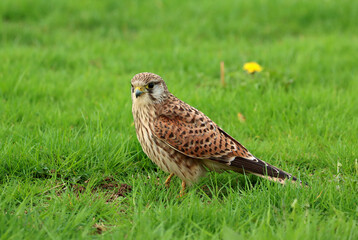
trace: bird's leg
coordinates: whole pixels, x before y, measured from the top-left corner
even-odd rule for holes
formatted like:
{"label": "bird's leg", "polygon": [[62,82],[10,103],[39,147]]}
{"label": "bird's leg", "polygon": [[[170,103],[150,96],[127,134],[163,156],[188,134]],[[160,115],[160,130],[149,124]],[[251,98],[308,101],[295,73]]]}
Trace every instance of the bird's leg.
{"label": "bird's leg", "polygon": [[174,173],[171,173],[166,180],[165,183],[164,182],[166,188],[170,188],[169,187],[171,180],[171,179],[174,175]]}
{"label": "bird's leg", "polygon": [[184,181],[182,181],[182,188],[180,192],[179,197],[183,197],[185,193],[186,186],[186,182]]}

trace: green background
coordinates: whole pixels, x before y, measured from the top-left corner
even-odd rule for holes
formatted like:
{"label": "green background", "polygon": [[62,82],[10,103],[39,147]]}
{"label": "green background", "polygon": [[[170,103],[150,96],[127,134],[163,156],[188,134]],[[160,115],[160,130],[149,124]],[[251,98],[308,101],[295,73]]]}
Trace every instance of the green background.
{"label": "green background", "polygon": [[[358,74],[357,62],[358,44],[358,1],[269,0],[249,1],[114,1],[1,0],[0,8],[0,239],[85,239],[94,238],[117,239],[171,239],[239,239],[357,239],[358,196],[357,192]],[[168,190],[163,185],[166,175],[145,156],[136,138],[131,113],[130,80],[134,74],[145,71],[154,72],[163,77],[172,93],[203,112],[260,158],[293,174],[309,184],[309,189],[293,185],[281,186],[262,179],[230,173],[219,174],[213,173],[189,190],[184,198],[177,199],[181,182],[176,178]],[[115,184],[129,184],[133,190],[111,200],[108,196],[117,190],[103,187],[107,177]],[[250,75],[242,70],[243,63],[257,61],[264,68],[261,73]],[[220,83],[220,61],[225,61],[225,88]],[[238,112],[247,117],[245,122],[238,121]]]}

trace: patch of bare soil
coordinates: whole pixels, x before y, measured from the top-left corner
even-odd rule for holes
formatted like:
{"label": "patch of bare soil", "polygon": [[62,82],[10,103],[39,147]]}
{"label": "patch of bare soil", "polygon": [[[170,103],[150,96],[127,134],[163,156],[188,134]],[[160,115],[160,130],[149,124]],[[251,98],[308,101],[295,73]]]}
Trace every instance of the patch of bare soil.
{"label": "patch of bare soil", "polygon": [[106,201],[108,202],[112,202],[113,201],[119,197],[126,197],[127,194],[131,192],[132,188],[132,186],[125,184],[119,184],[112,178],[114,177],[106,177],[101,184],[100,184],[92,190],[92,192],[99,191],[107,192],[109,193],[105,195],[108,197]]}
{"label": "patch of bare soil", "polygon": [[[105,193],[106,202],[112,202],[118,198],[121,197],[126,197],[132,190],[132,186],[123,183],[121,184],[115,181],[116,180],[112,177],[105,177],[99,184],[94,186],[91,190],[92,194],[99,193]],[[85,192],[88,187],[88,184],[89,180],[86,180],[83,184],[71,183],[64,183],[56,186],[51,189],[47,191],[54,189],[55,187],[57,190],[56,192],[57,196],[61,196],[65,191],[67,189],[71,189],[75,194],[76,192],[77,196]]]}
{"label": "patch of bare soil", "polygon": [[109,229],[102,223],[97,223],[93,225],[93,228],[97,229],[95,230],[97,231],[93,234],[101,234]]}

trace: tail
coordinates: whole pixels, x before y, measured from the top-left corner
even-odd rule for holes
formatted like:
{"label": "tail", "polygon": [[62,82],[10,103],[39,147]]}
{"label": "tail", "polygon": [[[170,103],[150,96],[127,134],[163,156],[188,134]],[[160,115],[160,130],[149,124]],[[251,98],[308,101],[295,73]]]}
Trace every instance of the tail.
{"label": "tail", "polygon": [[230,162],[230,166],[232,166],[236,168],[243,169],[244,172],[247,172],[266,179],[283,184],[284,184],[288,181],[296,182],[302,185],[302,182],[298,180],[295,176],[284,171],[259,159],[255,157],[253,158],[255,159],[248,159],[240,157],[236,157],[235,159]]}

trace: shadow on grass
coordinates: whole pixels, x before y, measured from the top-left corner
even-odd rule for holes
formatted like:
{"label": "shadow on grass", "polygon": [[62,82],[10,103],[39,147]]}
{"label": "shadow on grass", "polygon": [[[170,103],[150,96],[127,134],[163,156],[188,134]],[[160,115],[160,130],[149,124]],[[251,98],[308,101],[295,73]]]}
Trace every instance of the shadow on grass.
{"label": "shadow on grass", "polygon": [[196,189],[198,194],[203,198],[207,198],[211,199],[214,198],[223,199],[233,192],[233,191],[238,192],[250,191],[255,188],[255,186],[261,182],[262,180],[258,177],[250,175],[246,175],[238,174],[234,172],[227,172],[221,174],[213,173],[209,173],[207,177],[202,180],[200,184],[197,185]]}

